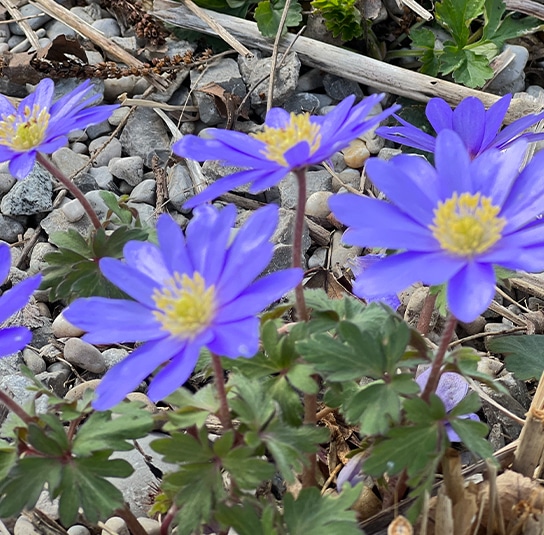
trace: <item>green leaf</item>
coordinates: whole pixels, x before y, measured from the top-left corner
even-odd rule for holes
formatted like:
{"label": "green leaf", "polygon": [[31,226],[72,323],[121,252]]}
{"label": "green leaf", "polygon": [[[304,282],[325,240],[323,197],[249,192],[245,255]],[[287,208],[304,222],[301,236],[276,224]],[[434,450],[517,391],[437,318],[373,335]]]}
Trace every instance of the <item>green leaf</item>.
{"label": "green leaf", "polygon": [[211,383],[201,388],[193,394],[188,390],[182,387],[178,389],[165,400],[176,408],[172,411],[168,411],[168,422],[165,426],[165,431],[173,431],[182,428],[190,427],[194,425],[200,428],[203,426],[209,414],[215,414],[219,408],[219,403],[214,386]]}
{"label": "green leaf", "polygon": [[[278,31],[283,11],[285,7],[285,0],[264,0],[259,3],[253,14],[259,30],[264,37],[275,37]],[[301,13],[302,9],[298,2],[291,2],[282,32],[282,35],[286,35],[288,27],[298,26],[302,22],[302,17]]]}
{"label": "green leaf", "polygon": [[[141,404],[135,404],[131,402],[121,404],[113,410],[117,412],[126,411],[113,419],[110,411],[94,412],[79,429],[73,442],[73,454],[83,456],[88,455],[95,451],[106,450],[113,450],[124,451],[133,449],[133,445],[128,441],[146,436],[151,430],[153,426],[153,420],[149,412],[143,410]],[[131,408],[123,407],[131,404]]]}
{"label": "green leaf", "polygon": [[483,13],[485,0],[444,0],[436,4],[435,9],[435,13],[437,22],[451,32],[456,44],[459,48],[463,48],[468,42],[470,34],[470,26],[473,20]]}
{"label": "green leaf", "polygon": [[151,444],[152,449],[163,456],[163,460],[168,463],[206,463],[212,460],[214,455],[208,444],[207,431],[205,427],[200,431],[198,440],[191,435],[184,433],[176,432],[165,438],[154,440]]}
{"label": "green leaf", "polygon": [[238,487],[245,490],[253,490],[257,488],[267,480],[271,479],[275,472],[275,468],[273,464],[260,458],[256,457],[251,448],[245,447],[237,447],[222,458],[222,464],[224,469],[228,471]]}
{"label": "green leaf", "polygon": [[436,36],[429,28],[415,28],[410,31],[410,37],[412,41],[411,47],[417,54],[418,59],[422,62],[422,66],[420,69],[421,72],[430,76],[437,76],[440,69],[440,59],[441,51],[435,49]]}
{"label": "green leaf", "polygon": [[319,444],[327,441],[329,434],[326,429],[318,428],[312,426],[290,427],[275,419],[260,435],[261,440],[266,444],[283,478],[289,483],[295,482],[295,472],[300,472],[303,464],[307,461],[305,454],[316,451]]}
{"label": "green leaf", "polygon": [[508,371],[510,371],[520,380],[540,379],[544,369],[544,335],[517,335],[511,336],[498,337],[491,339],[488,343],[488,349],[494,353],[499,353],[505,355],[505,365]]}
{"label": "green leaf", "polygon": [[449,412],[449,416],[461,416],[478,411],[481,407],[481,403],[478,395],[474,392],[470,392]]}
{"label": "green leaf", "polygon": [[361,493],[362,485],[358,485],[352,488],[348,487],[340,494],[334,497],[327,495],[321,495],[318,489],[314,488],[301,489],[296,501],[292,494],[288,493],[284,496],[284,518],[290,535],[329,535],[333,534],[352,535],[362,535],[358,525],[356,514],[351,508]]}
{"label": "green leaf", "polygon": [[271,505],[249,503],[247,496],[241,504],[229,504],[229,506],[223,503],[219,504],[215,518],[222,523],[225,530],[232,527],[238,535],[277,535],[279,531],[273,526],[276,509]]}
{"label": "green leaf", "polygon": [[477,54],[467,48],[459,49],[457,47],[445,46],[441,58],[441,72],[444,74],[452,73],[455,81],[468,87],[473,88],[482,87],[489,79],[493,77],[494,72],[489,65],[489,60],[486,56]]}
{"label": "green leaf", "polygon": [[343,413],[348,420],[353,423],[358,422],[360,426],[360,433],[363,435],[382,435],[386,433],[393,423],[399,423],[401,414],[401,402],[398,394],[391,385],[380,380],[370,383],[362,388],[352,397],[343,403]]}
{"label": "green leaf", "polygon": [[312,7],[318,11],[323,16],[327,30],[336,38],[340,36],[343,41],[347,42],[359,37],[363,34],[363,28],[361,24],[362,17],[359,9],[356,0],[313,0],[311,3]]}
{"label": "green leaf", "polygon": [[315,372],[314,367],[307,364],[302,364],[298,363],[292,367],[287,374],[287,377],[289,381],[294,387],[303,392],[309,394],[317,394],[319,389],[315,380],[312,376]]}
{"label": "green leaf", "polygon": [[469,419],[453,418],[449,420],[453,429],[459,436],[466,447],[475,454],[485,459],[493,457],[493,449],[490,443],[485,438],[489,431],[488,427],[483,423]]}

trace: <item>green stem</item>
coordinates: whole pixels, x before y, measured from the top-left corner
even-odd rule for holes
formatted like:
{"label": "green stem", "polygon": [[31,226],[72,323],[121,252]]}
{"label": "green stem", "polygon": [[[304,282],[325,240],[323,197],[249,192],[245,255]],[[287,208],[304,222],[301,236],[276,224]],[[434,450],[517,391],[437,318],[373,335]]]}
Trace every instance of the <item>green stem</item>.
{"label": "green stem", "polygon": [[211,353],[213,370],[215,378],[215,383],[220,403],[218,415],[222,425],[225,430],[232,429],[233,427],[232,421],[230,416],[230,412],[226,394],[224,374],[220,359],[216,354]]}
{"label": "green stem", "polygon": [[424,401],[429,402],[430,395],[436,391],[441,375],[441,370],[447,350],[453,336],[457,324],[457,320],[454,316],[450,314],[447,319],[437,352],[431,366],[431,371],[428,380],[421,396]]}
{"label": "green stem", "polygon": [[0,402],[8,408],[12,412],[21,419],[24,423],[28,425],[34,421],[34,418],[30,415],[16,402],[6,393],[0,389]]}
{"label": "green stem", "polygon": [[[302,268],[302,244],[305,218],[306,192],[306,168],[301,168],[294,171],[295,175],[297,179],[298,191],[297,205],[295,219],[295,225],[293,239],[293,246],[292,267],[297,268]],[[305,301],[302,280],[295,289],[296,308],[297,318],[298,321],[306,322],[309,318]]]}
{"label": "green stem", "polygon": [[101,224],[97,214],[87,199],[78,187],[74,185],[72,181],[67,178],[53,163],[42,154],[38,152],[37,157],[37,161],[67,189],[81,204],[91,221],[95,229],[101,228]]}

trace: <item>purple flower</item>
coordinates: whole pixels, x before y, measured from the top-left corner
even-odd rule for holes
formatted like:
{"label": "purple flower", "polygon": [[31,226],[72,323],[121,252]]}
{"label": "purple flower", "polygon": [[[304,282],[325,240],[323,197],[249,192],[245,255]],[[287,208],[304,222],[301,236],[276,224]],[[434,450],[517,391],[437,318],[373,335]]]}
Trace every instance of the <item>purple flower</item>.
{"label": "purple flower", "polygon": [[344,235],[344,242],[361,246],[401,250],[368,268],[354,283],[355,294],[363,296],[380,296],[385,288],[392,292],[399,292],[418,281],[431,285],[447,284],[447,303],[450,310],[461,321],[470,322],[487,309],[495,293],[494,264],[508,269],[540,272],[544,270],[544,229],[537,216],[544,212],[544,153],[537,153],[523,171],[519,171],[526,148],[526,141],[519,141],[506,152],[491,149],[472,161],[462,139],[452,130],[445,130],[437,135],[434,167],[423,158],[413,155],[400,155],[387,162],[374,157],[367,162],[366,170],[373,183],[387,196],[390,202],[352,194],[342,194],[331,197],[329,204],[337,219],[350,227]]}
{"label": "purple flower", "polygon": [[365,480],[364,476],[362,472],[362,467],[364,456],[362,452],[360,452],[351,457],[338,474],[336,486],[338,492],[341,492],[343,487],[347,484],[353,487]]}
{"label": "purple flower", "polygon": [[[4,324],[7,320],[28,303],[31,295],[38,287],[41,281],[41,275],[37,275],[26,279],[20,282],[4,293],[0,298],[0,324]],[[32,337],[30,330],[25,327],[19,326],[12,326],[0,329],[0,357],[12,354],[21,349],[29,343]],[[0,246],[0,281],[5,281],[9,273],[11,264],[11,254],[9,246],[2,243]]]}
{"label": "purple flower", "polygon": [[[451,412],[461,401],[468,393],[469,386],[467,382],[461,375],[451,372],[446,372],[441,375],[437,388],[436,393],[443,403],[447,414]],[[431,369],[429,368],[417,376],[416,380],[422,391],[425,387],[430,375]],[[446,421],[445,427],[448,437],[451,442],[461,442],[462,440],[453,429],[450,423]],[[479,417],[475,413],[470,413],[458,417],[479,421]]]}
{"label": "purple flower", "polygon": [[274,186],[290,171],[321,163],[329,158],[336,152],[348,146],[350,142],[378,124],[400,106],[394,106],[376,115],[368,117],[373,107],[381,101],[384,95],[373,94],[354,106],[354,96],[347,97],[329,113],[323,116],[311,116],[306,113],[299,114],[289,113],[280,108],[273,108],[267,114],[265,124],[261,132],[249,135],[238,132],[219,129],[211,129],[208,138],[202,138],[192,135],[186,135],[172,147],[177,155],[199,161],[218,159],[232,165],[248,168],[217,181],[187,202],[184,207],[191,208],[203,202],[212,200],[226,192],[247,183],[251,183],[250,192],[256,193]]}
{"label": "purple flower", "polygon": [[[348,261],[348,264],[356,278],[357,277],[361,276],[364,271],[386,256],[382,254],[368,254]],[[381,288],[381,294],[377,295],[358,295],[368,303],[377,301],[385,304],[394,310],[398,309],[401,303],[396,293],[389,292],[387,286]]]}
{"label": "purple flower", "polygon": [[[434,98],[429,101],[426,108],[426,116],[437,134],[446,129],[453,130],[461,137],[472,158],[473,158],[492,148],[505,149],[519,139],[525,139],[530,142],[544,139],[544,132],[538,133],[524,132],[530,127],[544,118],[544,113],[527,115],[515,121],[501,131],[500,129],[509,106],[512,96],[507,94],[486,110],[482,102],[477,97],[465,97],[453,111],[444,99]],[[395,115],[401,126],[387,127],[381,127],[376,130],[377,134],[386,139],[405,145],[430,152],[435,152],[436,137],[430,135]]]}
{"label": "purple flower", "polygon": [[37,86],[34,92],[21,101],[17,110],[6,97],[0,95],[0,162],[9,161],[9,169],[11,174],[18,179],[23,179],[28,175],[34,166],[37,152],[50,154],[68,143],[67,134],[76,129],[83,129],[107,119],[118,105],[107,105],[87,108],[101,96],[94,93],[88,80],[52,104],[54,85],[51,79],[43,79]]}
{"label": "purple flower", "polygon": [[230,237],[236,216],[235,206],[229,206],[220,211],[207,205],[197,209],[184,234],[172,218],[164,214],[157,222],[158,246],[145,242],[131,241],[124,248],[124,261],[106,257],[100,261],[100,269],[105,276],[130,296],[135,301],[95,297],[77,300],[64,312],[68,321],[88,332],[83,339],[90,343],[103,344],[141,341],[146,342],[106,374],[97,389],[98,397],[93,405],[98,410],[108,409],[119,402],[157,368],[163,366],[153,378],[147,395],[154,401],[164,398],[185,382],[195,367],[201,348],[206,347],[213,353],[231,358],[252,356],[257,352],[259,343],[259,321],[257,314],[301,281],[303,272],[299,269],[289,269],[255,280],[268,265],[273,255],[273,244],[269,241],[277,225],[278,209],[273,204],[256,211],[238,231],[231,243]]}

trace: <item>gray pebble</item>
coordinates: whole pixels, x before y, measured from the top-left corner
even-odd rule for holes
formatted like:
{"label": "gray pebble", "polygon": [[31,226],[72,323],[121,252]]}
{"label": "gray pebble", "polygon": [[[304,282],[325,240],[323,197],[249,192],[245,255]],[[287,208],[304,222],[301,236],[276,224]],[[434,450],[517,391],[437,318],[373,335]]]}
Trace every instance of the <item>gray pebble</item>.
{"label": "gray pebble", "polygon": [[63,313],[61,312],[55,319],[52,324],[52,331],[55,337],[58,338],[79,337],[83,335],[84,331],[77,327],[73,325],[65,318]]}
{"label": "gray pebble", "polygon": [[52,207],[52,179],[51,174],[39,165],[37,163],[28,176],[23,181],[18,181],[2,199],[0,206],[1,214],[8,215],[32,215],[50,211]]}
{"label": "gray pebble", "polygon": [[[288,209],[292,209],[296,208],[298,195],[298,186],[296,177],[293,173],[289,173],[278,185],[279,189],[282,207]],[[332,176],[328,171],[324,170],[312,171],[307,172],[307,198],[313,193],[317,191],[332,191]]]}
{"label": "gray pebble", "polygon": [[104,529],[102,530],[101,535],[110,535],[112,531],[118,535],[130,535],[128,528],[125,522],[122,518],[118,517],[111,517],[105,522],[105,526],[109,529],[108,530]]}
{"label": "gray pebble", "polygon": [[160,531],[161,525],[158,521],[147,517],[138,517],[137,519],[138,521],[144,529],[147,535],[160,535]]}
{"label": "gray pebble", "polygon": [[88,148],[90,153],[93,158],[93,165],[96,167],[108,166],[109,162],[114,158],[119,158],[122,154],[122,145],[118,138],[110,138],[110,136],[101,136],[92,140]]}
{"label": "gray pebble", "polygon": [[328,199],[334,194],[329,191],[318,191],[311,194],[306,201],[305,214],[309,216],[320,218],[326,218],[330,213],[330,209],[328,203]]}
{"label": "gray pebble", "polygon": [[110,348],[102,352],[103,359],[105,363],[106,369],[107,371],[123,360],[129,355],[128,351],[124,349],[118,348]]}
{"label": "gray pebble", "polygon": [[171,168],[168,174],[168,189],[170,205],[177,211],[181,212],[183,204],[192,196],[193,189],[193,183],[186,167],[180,164],[177,164]]}
{"label": "gray pebble", "polygon": [[29,519],[24,516],[20,516],[17,520],[14,527],[14,535],[43,535],[34,526]]}
{"label": "gray pebble", "polygon": [[29,264],[29,274],[37,274],[48,265],[44,258],[46,254],[53,252],[57,250],[57,248],[47,242],[37,242],[34,247],[31,254]]}
{"label": "gray pebble", "polygon": [[95,139],[99,137],[109,133],[111,131],[111,127],[108,121],[106,120],[99,123],[89,126],[86,130],[87,134],[90,139]]}
{"label": "gray pebble", "polygon": [[81,220],[85,216],[86,212],[81,203],[77,199],[73,199],[64,204],[61,208],[65,216],[67,221],[73,223]]}
{"label": "gray pebble", "polygon": [[[23,18],[32,17],[27,19],[28,23],[33,30],[38,30],[51,18],[47,15],[43,14],[43,11],[37,6],[30,4],[25,4],[18,9],[20,14]],[[14,22],[9,23],[9,28],[12,34],[21,36],[25,33],[18,23]]]}
{"label": "gray pebble", "polygon": [[308,261],[308,270],[316,267],[325,267],[327,259],[328,251],[328,247],[320,247],[316,249]]}
{"label": "gray pebble", "polygon": [[125,181],[131,186],[135,186],[143,180],[143,161],[142,156],[137,156],[122,157],[111,160],[108,166],[113,176]]}
{"label": "gray pebble", "polygon": [[524,70],[529,57],[529,53],[527,49],[520,45],[506,44],[502,52],[509,51],[513,53],[513,60],[488,84],[487,91],[500,95],[504,95],[508,93],[514,93],[523,91],[525,87],[525,74]]}
{"label": "gray pebble", "polygon": [[112,18],[103,18],[105,19],[100,19],[94,22],[92,25],[94,28],[104,34],[105,37],[109,38],[113,37],[117,37],[121,35],[121,31],[119,26],[116,20]]}
{"label": "gray pebble", "polygon": [[75,153],[74,151],[67,147],[63,147],[54,152],[51,156],[53,162],[68,178],[80,171],[85,169],[90,160],[89,156]]}
{"label": "gray pebble", "polygon": [[84,526],[80,525],[74,525],[67,529],[67,531],[68,535],[91,535],[90,531]]}
{"label": "gray pebble", "polygon": [[23,234],[24,230],[24,226],[18,221],[12,218],[0,214],[0,240],[4,241],[8,243],[14,243],[18,241],[19,235]]}
{"label": "gray pebble", "polygon": [[139,202],[146,203],[150,205],[154,205],[156,200],[156,181],[153,179],[146,179],[141,182],[135,186],[130,195],[131,201],[135,202]]}
{"label": "gray pebble", "polygon": [[64,399],[70,402],[75,401],[81,400],[86,391],[90,389],[94,391],[100,383],[100,379],[94,379],[80,384],[75,386],[71,389],[64,395]]}
{"label": "gray pebble", "polygon": [[114,182],[113,177],[107,166],[98,167],[89,169],[89,172],[95,180],[97,184],[100,189],[109,190],[114,190],[116,186],[115,186]]}
{"label": "gray pebble", "polygon": [[45,27],[47,33],[47,37],[52,40],[61,35],[69,37],[76,37],[77,34],[74,29],[59,21],[55,20],[48,23]]}
{"label": "gray pebble", "polygon": [[66,361],[74,365],[94,373],[102,373],[105,371],[106,367],[103,357],[99,350],[90,344],[78,338],[71,338],[67,340],[64,349],[64,357]]}
{"label": "gray pebble", "polygon": [[44,372],[46,369],[46,364],[44,360],[32,349],[27,347],[23,349],[22,353],[23,359],[26,365],[34,374],[38,374]]}

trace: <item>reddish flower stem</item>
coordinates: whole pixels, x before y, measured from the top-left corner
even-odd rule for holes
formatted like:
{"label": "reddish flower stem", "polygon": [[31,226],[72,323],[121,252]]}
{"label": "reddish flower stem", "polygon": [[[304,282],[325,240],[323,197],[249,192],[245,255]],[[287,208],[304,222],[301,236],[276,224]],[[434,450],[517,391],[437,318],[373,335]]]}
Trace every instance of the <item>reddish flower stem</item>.
{"label": "reddish flower stem", "polygon": [[429,378],[423,391],[421,397],[425,401],[429,403],[430,395],[436,391],[441,375],[441,370],[447,350],[453,336],[457,324],[457,320],[451,313],[447,318],[445,327],[441,337],[440,343],[436,354],[431,366],[431,370]]}
{"label": "reddish flower stem", "polygon": [[220,359],[215,353],[211,353],[213,370],[215,379],[215,383],[220,403],[218,415],[222,425],[225,430],[232,429],[233,427],[232,421],[230,416],[230,412],[226,394],[224,374]]}
{"label": "reddish flower stem", "polygon": [[8,408],[12,412],[22,420],[27,425],[33,422],[34,418],[30,415],[16,402],[6,393],[0,389],[0,402]]}
{"label": "reddish flower stem", "polygon": [[97,214],[87,199],[78,187],[74,185],[72,181],[67,178],[54,164],[41,153],[37,153],[37,161],[67,189],[81,204],[91,221],[95,229],[101,228],[101,224]]}

